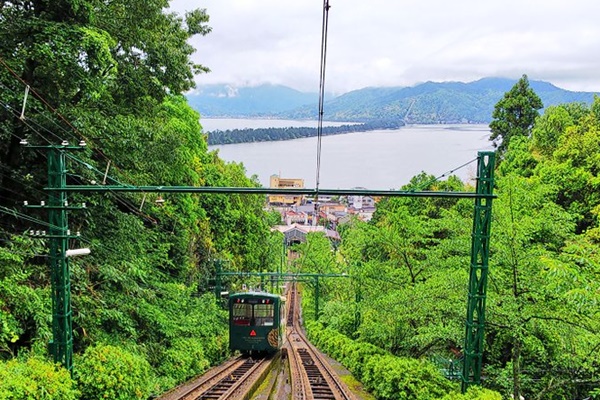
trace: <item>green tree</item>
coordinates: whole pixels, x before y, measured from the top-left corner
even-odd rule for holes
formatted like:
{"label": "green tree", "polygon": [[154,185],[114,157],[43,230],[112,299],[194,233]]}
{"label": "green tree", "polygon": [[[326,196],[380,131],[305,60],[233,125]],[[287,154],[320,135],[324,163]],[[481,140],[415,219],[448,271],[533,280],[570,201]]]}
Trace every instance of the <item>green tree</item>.
{"label": "green tree", "polygon": [[[188,41],[193,36],[209,33],[208,16],[203,9],[190,11],[182,17],[168,10],[167,0],[59,1],[22,0],[2,3],[0,10],[0,88],[0,205],[13,207],[20,200],[43,201],[47,162],[43,153],[19,147],[20,138],[27,138],[31,144],[60,143],[62,139],[78,142],[84,135],[88,145],[85,151],[68,155],[68,184],[100,183],[110,161],[107,183],[138,185],[257,186],[257,179],[249,179],[242,164],[223,162],[216,152],[209,152],[199,121],[200,115],[189,107],[182,93],[193,87],[195,74],[209,70],[189,59],[194,50]],[[165,390],[224,358],[227,345],[222,313],[214,304],[214,296],[201,296],[210,271],[209,258],[216,256],[232,260],[236,268],[253,270],[280,261],[279,253],[269,251],[269,230],[263,210],[264,196],[216,195],[164,195],[162,206],[155,204],[156,194],[69,194],[70,203],[87,202],[88,209],[69,214],[70,229],[82,232],[82,239],[93,254],[70,262],[75,354],[81,354],[88,348],[97,349],[89,363],[81,363],[99,383],[113,381],[114,375],[102,370],[102,352],[97,343],[120,343],[110,351],[125,370],[133,363],[141,367],[141,389],[127,398],[148,395],[147,376],[157,376],[151,391]],[[33,228],[38,222],[0,214],[0,357],[9,358],[30,349],[45,355],[50,333],[50,285],[43,246],[17,240],[8,234]],[[26,84],[31,87],[24,119],[19,118]],[[27,213],[43,222],[46,217],[43,209]]]}
{"label": "green tree", "polygon": [[558,147],[559,143],[559,139],[564,133],[568,126],[572,126],[574,122],[566,107],[562,106],[552,106],[547,108],[542,116],[538,120],[532,132],[533,144],[535,149],[545,156],[552,156],[552,154]]}
{"label": "green tree", "polygon": [[498,149],[499,154],[503,154],[506,150],[510,141],[513,137],[522,136],[529,137],[536,118],[539,116],[538,110],[543,107],[542,101],[529,85],[527,75],[523,75],[517,83],[504,96],[495,106],[493,114],[493,120],[490,124],[491,134],[490,139]]}

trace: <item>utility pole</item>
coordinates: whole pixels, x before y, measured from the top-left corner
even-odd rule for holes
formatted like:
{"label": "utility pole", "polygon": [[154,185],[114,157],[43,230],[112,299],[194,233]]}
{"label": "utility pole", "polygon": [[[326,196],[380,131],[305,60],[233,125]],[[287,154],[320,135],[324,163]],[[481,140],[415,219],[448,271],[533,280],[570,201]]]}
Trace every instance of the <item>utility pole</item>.
{"label": "utility pole", "polygon": [[[53,338],[50,348],[56,362],[60,363],[71,372],[73,367],[72,361],[73,351],[72,319],[70,275],[69,263],[66,255],[68,235],[68,216],[64,207],[68,204],[66,193],[62,191],[49,192],[49,206],[48,217],[50,225],[50,263],[52,282],[53,328]],[[48,153],[48,186],[62,190],[66,185],[65,153],[54,147],[50,147]]]}
{"label": "utility pole", "polygon": [[485,310],[487,291],[488,266],[494,178],[495,152],[478,152],[478,169],[476,187],[476,194],[482,196],[475,199],[474,217],[473,222],[471,255],[467,305],[466,328],[464,350],[464,358],[461,389],[464,394],[471,384],[480,385],[484,342]]}
{"label": "utility pole", "polygon": [[221,272],[222,270],[222,260],[220,259],[215,259],[217,260],[213,260],[213,262],[215,266],[215,297],[219,302],[221,298],[222,284]]}
{"label": "utility pole", "polygon": [[317,273],[314,277],[315,291],[315,320],[318,321],[319,317],[319,311],[320,313],[319,306],[319,297],[320,293],[319,280],[319,276]]}
{"label": "utility pole", "polygon": [[[68,210],[85,208],[85,203],[80,206],[69,206],[66,192],[62,189],[66,188],[66,150],[82,150],[85,146],[85,142],[81,141],[78,146],[71,146],[64,140],[61,145],[37,146],[27,146],[31,148],[43,149],[47,151],[48,183],[49,192],[47,205],[43,201],[39,206],[26,204],[25,206],[31,208],[43,208],[48,210],[49,234],[42,233],[40,237],[49,239],[49,265],[51,277],[52,315],[52,327],[53,337],[49,345],[49,349],[56,363],[61,363],[72,375],[73,371],[73,344],[71,294],[69,256],[89,254],[89,249],[68,250],[68,239],[79,239],[79,234],[72,236],[68,226]],[[25,140],[20,144],[27,145]]]}

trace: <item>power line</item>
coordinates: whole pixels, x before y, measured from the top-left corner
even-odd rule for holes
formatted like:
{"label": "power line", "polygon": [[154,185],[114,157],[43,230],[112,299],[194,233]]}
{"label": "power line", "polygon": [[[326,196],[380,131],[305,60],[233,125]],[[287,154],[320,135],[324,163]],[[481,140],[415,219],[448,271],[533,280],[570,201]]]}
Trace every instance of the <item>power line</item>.
{"label": "power line", "polygon": [[431,179],[431,180],[427,181],[420,185],[416,188],[410,190],[418,190],[416,191],[422,190],[445,177],[448,177],[455,172],[477,161],[478,159],[479,158],[475,158],[457,167],[447,171],[438,176]]}
{"label": "power line", "polygon": [[[27,126],[40,136],[44,140],[49,143],[51,142],[38,131],[32,128],[29,124],[25,123],[26,120],[31,122],[40,128],[56,138],[60,141],[64,139],[59,136],[33,119],[26,117],[24,113],[25,108],[20,112],[9,104],[3,102],[4,107],[12,113],[15,117],[23,122]],[[47,119],[50,122],[54,124],[67,133],[69,132],[63,127],[58,124],[47,116],[46,116],[44,112],[39,110],[34,107],[36,106],[30,106],[36,111],[36,115],[40,115]],[[1,83],[0,82],[0,86],[5,89],[12,91],[17,97],[21,94],[13,89]],[[31,115],[31,112],[27,113]],[[14,137],[15,135],[11,133]]]}
{"label": "power line", "polygon": [[[127,201],[122,198],[123,196],[113,192],[114,199],[136,214],[153,223],[156,223],[156,220],[141,211],[136,207],[132,205]],[[27,126],[41,138],[49,144],[53,143],[24,119],[20,117],[20,113],[8,104],[2,103],[14,116],[18,118]],[[71,127],[82,137],[92,144],[92,142],[78,131],[61,115],[52,108],[50,107],[52,111],[56,114]],[[31,120],[33,124],[48,132],[60,141],[62,138],[33,120]],[[108,161],[109,165],[112,163],[108,157],[97,148],[95,150],[98,155]],[[90,169],[94,168],[97,172],[102,173],[87,163],[71,156],[72,159],[75,159]],[[44,104],[48,104],[37,92],[33,91],[36,95]],[[14,137],[20,140],[23,140],[12,132],[8,132]],[[17,94],[14,90],[2,84],[2,86],[12,91]],[[12,71],[0,58],[0,62],[4,64],[6,68]],[[117,179],[111,178],[115,182],[123,186]],[[64,132],[68,133],[64,128],[57,124]],[[37,152],[45,157],[46,156],[37,149],[36,150]],[[27,84],[23,80],[17,77],[23,84]],[[41,112],[42,115],[49,120],[50,119]],[[115,166],[114,168],[118,170]]]}
{"label": "power line", "polygon": [[321,147],[322,143],[323,118],[324,116],[324,98],[325,78],[326,64],[327,44],[328,22],[329,8],[330,10],[329,0],[324,0],[323,7],[322,33],[321,44],[320,64],[319,95],[317,137],[317,149],[316,172],[316,200],[318,200],[318,194],[320,182]]}
{"label": "power line", "polygon": [[20,82],[27,87],[29,87],[29,91],[37,98],[50,110],[56,115],[64,122],[76,133],[81,137],[88,140],[85,136],[54,108],[34,89],[11,69],[5,61],[0,57],[0,63]]}

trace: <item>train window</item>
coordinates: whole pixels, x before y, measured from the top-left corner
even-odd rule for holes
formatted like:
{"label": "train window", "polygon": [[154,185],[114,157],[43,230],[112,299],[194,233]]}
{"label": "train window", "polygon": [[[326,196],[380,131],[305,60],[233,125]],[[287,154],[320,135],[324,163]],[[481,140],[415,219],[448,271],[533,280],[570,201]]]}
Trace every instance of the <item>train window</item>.
{"label": "train window", "polygon": [[244,325],[248,326],[251,324],[252,312],[252,305],[248,304],[240,303],[234,303],[232,310],[232,322],[236,325]]}
{"label": "train window", "polygon": [[255,326],[273,326],[274,316],[274,304],[255,304],[254,308]]}

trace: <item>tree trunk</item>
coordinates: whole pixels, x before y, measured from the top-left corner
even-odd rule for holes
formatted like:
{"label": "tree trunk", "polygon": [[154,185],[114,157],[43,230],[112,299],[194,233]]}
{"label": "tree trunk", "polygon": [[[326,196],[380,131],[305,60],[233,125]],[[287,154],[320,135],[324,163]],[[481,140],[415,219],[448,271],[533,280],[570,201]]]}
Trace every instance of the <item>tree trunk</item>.
{"label": "tree trunk", "polygon": [[520,366],[521,346],[521,342],[520,333],[518,333],[514,341],[512,354],[513,384],[513,399],[519,400],[521,395],[521,387],[520,376],[521,370]]}

